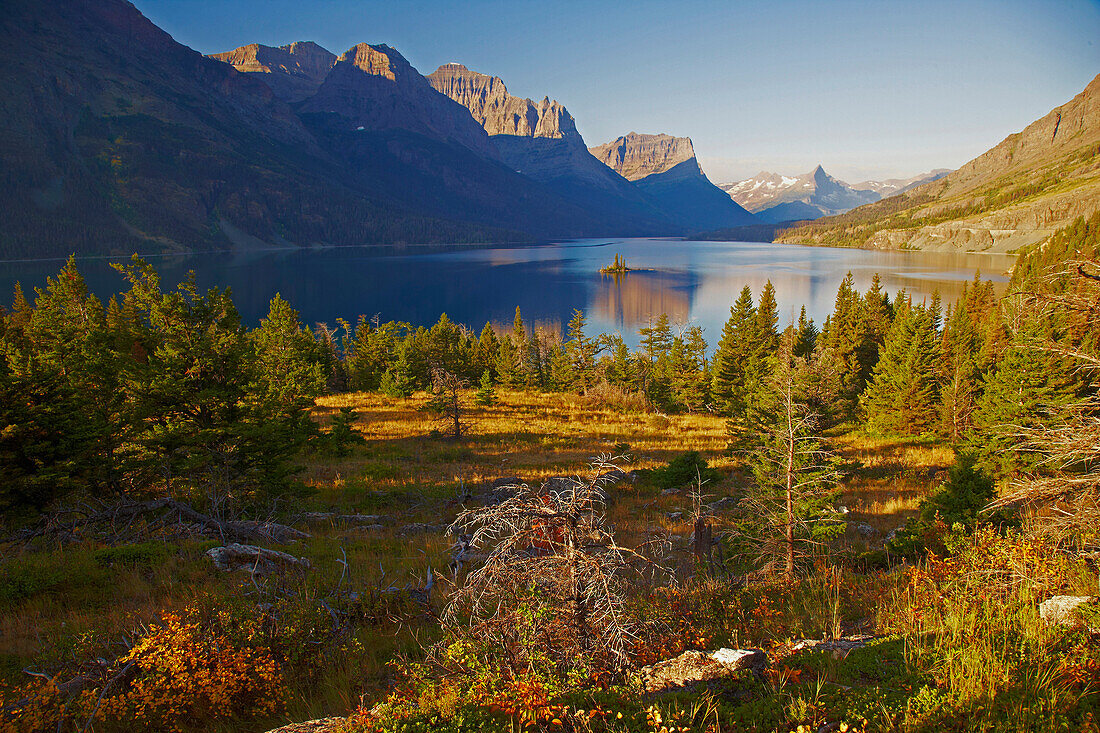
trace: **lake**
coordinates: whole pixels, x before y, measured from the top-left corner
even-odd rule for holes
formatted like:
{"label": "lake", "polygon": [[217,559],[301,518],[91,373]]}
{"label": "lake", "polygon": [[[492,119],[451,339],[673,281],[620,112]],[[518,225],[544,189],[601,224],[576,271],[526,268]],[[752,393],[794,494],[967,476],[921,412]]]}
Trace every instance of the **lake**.
{"label": "lake", "polygon": [[[903,287],[921,301],[938,289],[945,304],[954,300],[964,282],[972,279],[976,270],[1003,287],[1014,258],[1006,255],[913,252],[885,252],[763,243],[686,241],[670,239],[590,239],[531,246],[369,248],[363,247],[254,251],[149,257],[167,287],[180,281],[193,269],[200,287],[229,286],[246,322],[254,325],[266,313],[268,301],[277,291],[297,309],[307,324],[345,318],[353,322],[360,314],[430,326],[444,311],[453,320],[479,330],[487,322],[511,324],[517,304],[527,321],[551,325],[567,324],[575,307],[588,313],[591,333],[621,331],[630,343],[637,344],[637,330],[658,314],[668,313],[674,323],[700,324],[713,347],[741,287],[749,285],[757,298],[768,278],[776,288],[781,325],[797,318],[801,304],[819,325],[831,311],[838,285],[850,270],[860,291],[867,288],[876,272],[891,295]],[[61,261],[0,262],[0,284],[7,304],[15,281],[20,281],[28,294],[60,269]],[[125,282],[108,264],[120,260],[83,259],[77,264],[93,292],[105,298],[124,289]],[[599,271],[619,253],[635,271],[616,277],[601,275]]]}

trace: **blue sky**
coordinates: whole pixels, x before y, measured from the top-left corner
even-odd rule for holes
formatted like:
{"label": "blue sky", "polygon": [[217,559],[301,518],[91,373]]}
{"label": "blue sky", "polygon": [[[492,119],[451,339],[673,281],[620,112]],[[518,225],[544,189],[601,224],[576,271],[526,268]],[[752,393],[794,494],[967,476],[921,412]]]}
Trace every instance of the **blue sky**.
{"label": "blue sky", "polygon": [[449,60],[503,78],[512,94],[538,98],[549,96],[566,104],[589,146],[631,131],[691,136],[706,172],[716,182],[735,180],[764,169],[787,174],[805,173],[818,163],[847,181],[910,175],[937,167],[959,166],[1078,93],[1100,70],[1100,0],[966,0],[919,2],[818,0],[633,2],[506,0],[433,1],[425,0],[233,0],[133,0],[140,10],[181,42],[207,54],[254,42],[276,45],[311,39],[338,54],[359,42],[390,44],[425,75]]}

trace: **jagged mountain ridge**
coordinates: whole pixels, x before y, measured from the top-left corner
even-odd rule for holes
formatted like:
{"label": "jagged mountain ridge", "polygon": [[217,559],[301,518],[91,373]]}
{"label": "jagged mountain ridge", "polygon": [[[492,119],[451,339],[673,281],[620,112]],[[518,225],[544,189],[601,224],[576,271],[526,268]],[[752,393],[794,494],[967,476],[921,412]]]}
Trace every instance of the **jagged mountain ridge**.
{"label": "jagged mountain ridge", "polygon": [[241,72],[252,75],[268,75],[261,78],[280,99],[291,103],[300,101],[316,93],[330,70],[337,61],[337,56],[312,41],[302,41],[278,47],[253,44],[240,47],[228,52],[213,54],[209,57],[228,63]]}
{"label": "jagged mountain ridge", "polygon": [[1078,95],[943,178],[916,187],[897,196],[781,233],[777,240],[887,249],[891,248],[1009,252],[1041,242],[1079,216],[1088,216],[1100,209],[1100,74]]}
{"label": "jagged mountain ridge", "polygon": [[940,179],[951,173],[953,169],[939,168],[907,178],[897,178],[880,180],[869,180],[849,185],[854,189],[861,190],[871,190],[885,198],[903,193],[926,183]]}
{"label": "jagged mountain ridge", "polygon": [[590,210],[605,221],[627,231],[671,234],[682,233],[683,229],[626,180],[603,165],[590,154],[572,116],[562,104],[546,97],[540,102],[511,95],[502,79],[470,70],[462,64],[450,63],[440,67],[426,78],[437,91],[466,108],[474,120],[483,127],[504,162],[514,170],[546,185],[563,197]]}
{"label": "jagged mountain ridge", "polygon": [[696,158],[691,138],[670,136],[666,134],[650,135],[632,132],[613,141],[591,148],[590,152],[601,162],[627,179],[648,196],[675,221],[694,230],[707,230],[757,224],[756,218],[727,196],[706,177]]}

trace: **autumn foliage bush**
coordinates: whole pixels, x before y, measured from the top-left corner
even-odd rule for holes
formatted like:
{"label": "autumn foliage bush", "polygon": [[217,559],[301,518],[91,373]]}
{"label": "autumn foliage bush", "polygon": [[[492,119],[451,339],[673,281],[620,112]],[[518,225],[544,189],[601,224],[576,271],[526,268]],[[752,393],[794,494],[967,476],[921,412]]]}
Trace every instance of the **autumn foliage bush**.
{"label": "autumn foliage bush", "polygon": [[262,643],[259,625],[232,631],[192,606],[179,613],[166,613],[157,624],[151,625],[130,651],[104,670],[99,682],[70,701],[63,700],[56,684],[62,680],[38,680],[0,695],[0,706],[7,710],[0,722],[0,733],[29,733],[33,731],[82,730],[90,719],[96,731],[129,731],[136,730],[181,731],[195,730],[216,720],[270,718],[282,709],[284,694],[283,679],[274,656]]}

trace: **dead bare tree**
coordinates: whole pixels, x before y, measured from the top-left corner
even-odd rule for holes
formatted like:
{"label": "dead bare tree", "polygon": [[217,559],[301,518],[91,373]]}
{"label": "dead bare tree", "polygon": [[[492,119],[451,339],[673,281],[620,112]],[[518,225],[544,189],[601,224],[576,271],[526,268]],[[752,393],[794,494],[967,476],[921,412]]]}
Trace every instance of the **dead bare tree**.
{"label": "dead bare tree", "polygon": [[753,559],[767,571],[781,570],[789,577],[793,576],[800,561],[822,548],[829,537],[839,533],[842,527],[831,510],[831,501],[838,477],[833,456],[820,436],[818,417],[800,396],[799,383],[806,362],[792,354],[790,336],[785,335],[780,346],[778,365],[773,376],[775,398],[768,418],[762,429],[760,444],[749,459],[756,480],[741,501],[743,513],[755,530],[741,536]]}
{"label": "dead bare tree", "polygon": [[625,574],[637,552],[618,545],[604,515],[605,487],[617,471],[607,455],[594,461],[589,479],[555,480],[535,489],[525,484],[514,487],[514,495],[498,504],[464,511],[450,527],[450,534],[468,536],[465,544],[471,552],[483,555],[484,561],[463,579],[441,617],[451,630],[498,642],[506,663],[513,668],[528,666],[536,656],[566,667],[584,661],[621,669],[628,664],[627,650],[636,636],[624,612]]}

